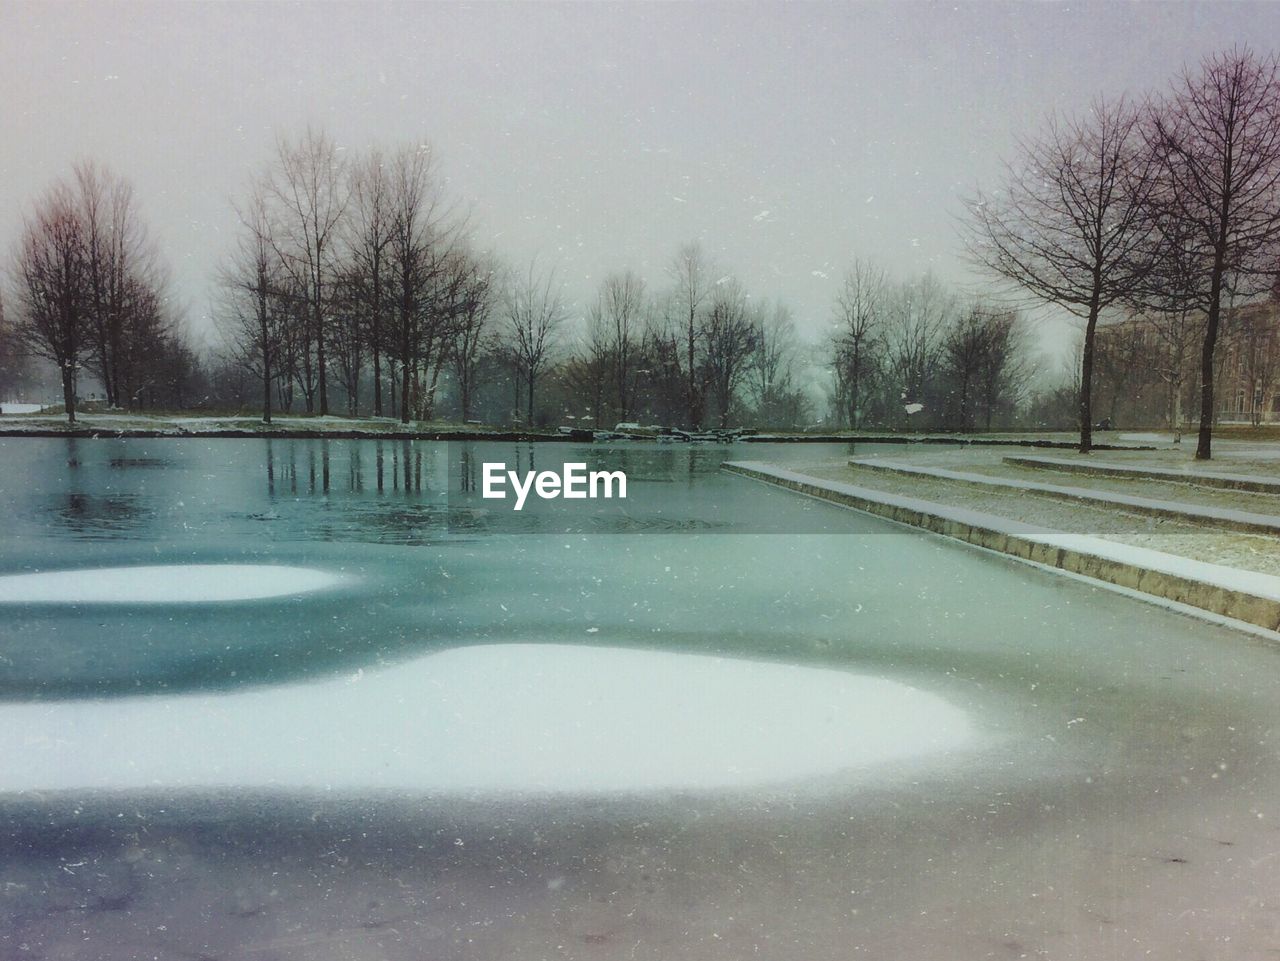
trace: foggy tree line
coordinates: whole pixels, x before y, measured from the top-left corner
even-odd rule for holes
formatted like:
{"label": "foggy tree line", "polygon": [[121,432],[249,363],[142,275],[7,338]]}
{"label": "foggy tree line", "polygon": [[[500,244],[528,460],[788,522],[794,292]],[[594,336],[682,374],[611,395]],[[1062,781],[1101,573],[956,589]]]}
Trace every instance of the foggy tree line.
{"label": "foggy tree line", "polygon": [[[606,275],[584,309],[572,308],[556,270],[533,263],[518,269],[475,247],[464,210],[447,194],[434,152],[421,142],[353,155],[317,129],[278,140],[272,160],[234,203],[238,224],[233,248],[218,269],[215,317],[219,343],[200,363],[167,293],[166,274],[125,179],[87,162],[37,200],[24,226],[7,302],[0,296],[0,390],[22,382],[18,363],[26,355],[47,359],[61,375],[67,415],[74,420],[78,384],[85,370],[103,384],[107,407],[257,409],[268,423],[276,412],[392,417],[406,423],[444,416],[485,423],[606,427],[630,421],[694,429],[743,425],[794,428],[823,424],[971,430],[1012,418],[1028,374],[1021,322],[1011,312],[961,302],[931,278],[893,287],[882,277],[864,290],[861,308],[838,298],[832,313],[845,334],[816,345],[803,341],[788,305],[756,296],[694,241],[678,248],[653,283],[626,269]],[[824,405],[820,381],[834,378]],[[850,310],[863,311],[850,331]]]}
{"label": "foggy tree line", "polygon": [[[1280,65],[1275,57],[1238,48],[1209,57],[1178,75],[1168,89],[1137,103],[1125,97],[1095,100],[1088,111],[1072,117],[1051,116],[1009,164],[997,191],[979,194],[970,205],[969,252],[975,261],[1038,301],[1069,310],[1085,320],[1077,387],[1080,450],[1090,450],[1099,329],[1112,322],[1144,318],[1174,356],[1171,396],[1180,399],[1186,353],[1194,354],[1194,384],[1199,403],[1198,459],[1209,459],[1224,321],[1234,304],[1248,304],[1274,292],[1280,261]],[[1123,337],[1108,335],[1113,363]]]}
{"label": "foggy tree line", "polygon": [[446,203],[433,153],[426,145],[410,144],[385,155],[379,151],[351,160],[322,132],[310,129],[296,141],[280,140],[273,164],[257,178],[237,208],[240,227],[235,250],[221,271],[218,319],[227,352],[223,361],[251,373],[265,422],[278,410],[320,414],[394,416],[405,422],[433,419],[442,375],[454,370],[464,388],[464,417],[486,326],[497,308],[495,274],[491,259],[470,249],[464,223]]}
{"label": "foggy tree line", "polygon": [[278,410],[331,414],[331,395],[340,399],[343,415],[393,416],[405,422],[434,419],[445,397],[451,414],[463,420],[535,424],[565,419],[602,427],[635,419],[694,428],[758,417],[790,426],[802,422],[806,403],[795,372],[801,357],[793,320],[785,306],[754,301],[737,281],[715,270],[696,243],[674,255],[663,287],[654,290],[628,270],[607,276],[582,318],[572,318],[559,276],[535,263],[519,270],[475,249],[459,206],[447,196],[431,147],[419,143],[351,158],[321,132],[310,130],[296,141],[280,140],[272,165],[258,177],[237,209],[240,227],[236,250],[222,270],[219,321],[228,347],[219,379],[243,399],[248,387],[226,368],[235,367],[254,381],[264,421]]}
{"label": "foggy tree line", "polygon": [[835,299],[828,351],[831,373],[831,403],[835,422],[851,429],[870,427],[970,431],[1017,424],[1035,372],[1026,321],[1015,311],[998,303],[966,298],[948,289],[930,274],[907,282],[893,282],[882,269],[867,261],[856,261],[845,273]]}
{"label": "foggy tree line", "polygon": [[579,400],[573,417],[594,427],[633,422],[656,423],[696,429],[756,423],[791,426],[802,424],[810,407],[799,381],[803,352],[790,311],[784,304],[752,297],[741,282],[712,263],[698,242],[681,246],[668,263],[661,284],[653,289],[631,270],[608,274],[602,281],[560,373],[564,391]]}

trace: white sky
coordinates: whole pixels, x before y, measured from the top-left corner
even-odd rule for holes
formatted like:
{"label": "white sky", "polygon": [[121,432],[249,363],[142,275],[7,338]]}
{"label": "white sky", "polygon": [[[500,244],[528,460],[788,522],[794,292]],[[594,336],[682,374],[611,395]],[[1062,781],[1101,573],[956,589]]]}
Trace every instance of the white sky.
{"label": "white sky", "polygon": [[605,272],[630,266],[658,285],[679,243],[696,236],[758,296],[783,298],[810,332],[824,323],[841,269],[854,256],[872,256],[900,277],[932,268],[946,280],[973,284],[955,232],[961,197],[992,178],[1015,136],[1051,108],[1083,108],[1093,94],[1157,89],[1184,63],[1229,44],[1280,37],[1280,4],[1183,4],[611,5],[151,4],[87,6],[0,2],[0,252],[12,249],[25,204],[78,157],[97,157],[132,179],[198,329],[206,323],[216,266],[235,227],[230,203],[269,156],[276,130],[292,134],[313,121],[349,148],[425,137],[438,147],[456,198],[473,206],[476,240],[516,262],[557,263],[573,297],[584,304]]}

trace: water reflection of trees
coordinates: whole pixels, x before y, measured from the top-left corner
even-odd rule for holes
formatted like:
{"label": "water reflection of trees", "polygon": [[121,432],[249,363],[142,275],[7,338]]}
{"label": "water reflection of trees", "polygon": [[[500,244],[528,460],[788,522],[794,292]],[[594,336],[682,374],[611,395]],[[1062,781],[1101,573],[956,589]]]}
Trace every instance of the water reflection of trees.
{"label": "water reflection of trees", "polygon": [[154,511],[144,506],[140,498],[131,494],[97,495],[79,491],[71,491],[53,496],[47,514],[62,527],[81,538],[99,537],[117,539],[123,534],[136,532],[143,528],[154,515]]}
{"label": "water reflection of trees", "polygon": [[474,530],[479,520],[475,511],[451,504],[447,445],[433,442],[362,440],[265,440],[265,467],[268,498],[298,501],[313,495],[322,498],[341,493],[340,509],[304,517],[310,535],[329,540],[352,540],[411,545],[435,542],[445,533]]}
{"label": "water reflection of trees", "polygon": [[[151,521],[155,513],[139,492],[112,490],[113,485],[96,483],[98,479],[92,469],[95,463],[89,455],[90,449],[84,446],[87,442],[79,438],[65,438],[65,453],[67,488],[64,492],[46,494],[45,513],[55,524],[81,539],[114,539],[138,533]],[[116,464],[120,457],[109,457],[105,462],[111,467],[132,465]],[[99,488],[105,488],[106,492],[98,493]]]}
{"label": "water reflection of trees", "polygon": [[[266,439],[265,466],[268,494],[326,494],[339,489],[335,481],[340,478],[341,490],[346,493],[363,493],[368,490],[384,493],[423,494],[448,492],[447,478],[443,466],[446,454],[439,443],[411,441],[379,441],[278,440]],[[366,456],[370,443],[373,447],[371,463]]]}

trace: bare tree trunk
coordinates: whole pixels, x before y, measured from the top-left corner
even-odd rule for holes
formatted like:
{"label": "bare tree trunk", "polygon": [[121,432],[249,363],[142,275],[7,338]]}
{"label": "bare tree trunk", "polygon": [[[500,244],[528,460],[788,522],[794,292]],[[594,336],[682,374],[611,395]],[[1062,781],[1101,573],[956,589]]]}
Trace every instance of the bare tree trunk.
{"label": "bare tree trunk", "polygon": [[325,341],[323,325],[323,315],[319,300],[320,291],[317,289],[316,293],[315,312],[317,347],[317,367],[320,408],[320,416],[327,416],[329,412],[327,389],[327,375]]}
{"label": "bare tree trunk", "polygon": [[1096,295],[1094,303],[1091,307],[1087,322],[1082,356],[1081,379],[1079,404],[1080,438],[1078,449],[1080,453],[1089,453],[1092,448],[1092,385],[1095,345],[1095,336],[1099,312]]}
{"label": "bare tree trunk", "polygon": [[71,364],[65,364],[62,368],[61,375],[64,397],[64,404],[68,419],[68,423],[76,423],[76,395],[74,369]]}
{"label": "bare tree trunk", "polygon": [[1212,453],[1211,448],[1214,417],[1214,366],[1216,342],[1220,323],[1221,305],[1221,294],[1223,283],[1223,258],[1220,249],[1215,259],[1211,280],[1210,299],[1205,336],[1202,347],[1201,368],[1201,407],[1198,438],[1195,460],[1210,460]]}
{"label": "bare tree trunk", "polygon": [[271,372],[269,361],[264,356],[263,373],[263,422],[266,424],[272,424],[271,378]]}
{"label": "bare tree trunk", "polygon": [[373,289],[373,303],[371,329],[371,342],[374,383],[374,417],[383,417],[382,377],[381,364],[381,329],[380,320],[381,298],[379,270],[376,261],[372,279]]}
{"label": "bare tree trunk", "polygon": [[400,402],[401,422],[406,425],[410,423],[411,401],[411,389],[412,373],[409,362],[405,359],[402,363],[401,376],[401,397]]}

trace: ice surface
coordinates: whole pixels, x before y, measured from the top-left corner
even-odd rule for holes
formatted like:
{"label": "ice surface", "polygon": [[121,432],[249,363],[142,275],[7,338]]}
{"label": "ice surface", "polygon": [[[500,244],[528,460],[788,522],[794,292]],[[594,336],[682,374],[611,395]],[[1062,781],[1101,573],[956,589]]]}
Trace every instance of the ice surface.
{"label": "ice surface", "polygon": [[336,586],[345,580],[342,575],[310,568],[276,565],[164,565],[79,569],[20,574],[0,575],[0,604],[27,603],[112,604],[194,603],[258,599],[306,593]]}
{"label": "ice surface", "polygon": [[0,404],[0,414],[22,414],[37,413],[43,410],[43,406],[39,404],[29,403],[11,403],[7,402]]}
{"label": "ice surface", "polygon": [[343,678],[231,694],[148,697],[103,701],[41,702],[0,706],[0,791],[209,786],[407,790],[430,792],[596,792],[733,787],[806,778],[961,747],[972,735],[966,715],[937,696],[900,683],[840,671],[708,656],[586,646],[512,644],[456,648],[389,668],[361,670]]}

